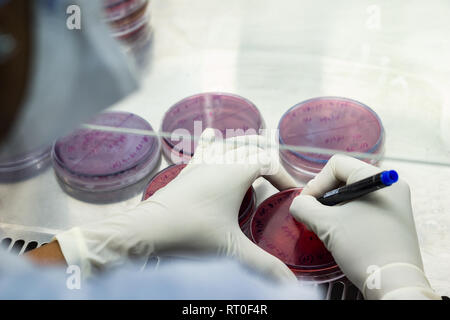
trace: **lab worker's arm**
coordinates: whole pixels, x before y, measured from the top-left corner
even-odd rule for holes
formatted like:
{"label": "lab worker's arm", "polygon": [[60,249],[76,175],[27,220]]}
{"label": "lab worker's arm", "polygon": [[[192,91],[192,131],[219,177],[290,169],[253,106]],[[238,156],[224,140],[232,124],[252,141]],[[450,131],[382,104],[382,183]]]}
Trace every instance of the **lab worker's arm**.
{"label": "lab worker's arm", "polygon": [[338,155],[332,157],[321,172],[304,187],[302,194],[295,199],[291,206],[291,212],[296,219],[304,223],[319,236],[329,250],[344,273],[361,291],[366,299],[441,299],[433,291],[424,273],[412,211],[409,186],[402,180],[392,186],[377,191],[353,201],[332,207],[323,205],[315,199],[343,183],[349,184],[378,173],[381,169],[347,156]]}
{"label": "lab worker's arm", "polygon": [[[296,278],[286,265],[276,258],[260,248],[245,236],[240,229],[237,215],[244,195],[256,178],[263,176],[279,189],[295,188],[295,183],[279,163],[278,153],[267,149],[268,141],[260,136],[252,136],[236,137],[225,141],[216,139],[213,129],[207,129],[202,135],[194,156],[184,170],[164,188],[159,190],[150,198],[133,209],[99,222],[74,228],[56,235],[62,254],[68,265],[78,265],[85,277],[99,270],[123,264],[129,258],[135,258],[176,253],[198,256],[207,254],[212,255],[233,257],[270,278],[292,283]],[[47,253],[57,260],[62,260],[56,244]],[[32,253],[31,258],[45,259],[45,255]]]}

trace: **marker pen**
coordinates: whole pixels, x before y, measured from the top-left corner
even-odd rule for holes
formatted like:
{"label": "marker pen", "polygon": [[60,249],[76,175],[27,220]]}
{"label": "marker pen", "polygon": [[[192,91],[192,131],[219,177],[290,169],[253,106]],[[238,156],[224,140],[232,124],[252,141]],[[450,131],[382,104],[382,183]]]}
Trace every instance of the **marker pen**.
{"label": "marker pen", "polygon": [[321,203],[328,206],[332,206],[344,202],[349,201],[385,187],[389,186],[398,181],[398,173],[394,170],[390,170],[388,171],[384,171],[375,175],[345,186],[327,192],[321,197],[317,199]]}

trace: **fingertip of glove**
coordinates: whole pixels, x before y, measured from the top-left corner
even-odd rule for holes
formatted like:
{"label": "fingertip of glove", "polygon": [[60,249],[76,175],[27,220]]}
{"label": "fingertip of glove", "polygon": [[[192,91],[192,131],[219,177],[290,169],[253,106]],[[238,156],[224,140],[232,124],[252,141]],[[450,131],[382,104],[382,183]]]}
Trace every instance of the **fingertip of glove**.
{"label": "fingertip of glove", "polygon": [[320,188],[317,187],[317,182],[315,178],[311,180],[304,186],[302,191],[301,194],[302,195],[307,196],[305,195],[314,196],[320,193],[319,192]]}
{"label": "fingertip of glove", "polygon": [[282,285],[295,283],[297,280],[295,274],[286,266],[287,265],[277,258],[273,257],[271,264],[270,270],[271,276],[277,283],[282,284]]}
{"label": "fingertip of glove", "polygon": [[212,144],[215,140],[215,132],[213,128],[209,128],[208,126],[202,133],[199,138],[198,146],[199,146],[202,148],[204,148]]}
{"label": "fingertip of glove", "polygon": [[295,216],[301,216],[304,211],[305,208],[308,208],[317,201],[316,200],[313,196],[300,194],[300,195],[294,198],[291,204],[290,209],[291,214]]}

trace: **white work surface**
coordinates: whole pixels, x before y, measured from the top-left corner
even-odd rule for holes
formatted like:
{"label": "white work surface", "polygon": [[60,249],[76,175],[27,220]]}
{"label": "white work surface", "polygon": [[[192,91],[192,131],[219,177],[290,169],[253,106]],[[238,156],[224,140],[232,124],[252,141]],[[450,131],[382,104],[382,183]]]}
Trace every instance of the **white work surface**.
{"label": "white work surface", "polygon": [[[141,90],[112,108],[133,112],[145,118],[158,130],[164,113],[172,104],[187,96],[204,91],[221,91],[239,94],[254,102],[260,110],[268,128],[275,128],[282,114],[292,105],[312,97],[336,95],[356,99],[368,105],[378,113],[386,129],[386,157],[445,163],[449,165],[421,164],[405,161],[384,160],[381,166],[396,170],[411,186],[413,205],[426,273],[439,294],[450,296],[450,108],[445,89],[450,92],[450,22],[449,18],[450,4],[447,0],[414,1],[312,0],[151,0],[151,23],[154,28],[154,38],[150,68],[143,75]],[[24,226],[50,233],[111,215],[133,206],[141,200],[139,196],[124,202],[108,205],[85,204],[66,195],[60,190],[51,168],[37,177],[20,183],[0,185],[0,226],[20,229]],[[255,183],[259,203],[275,190],[262,180]],[[161,168],[167,166],[163,160]]]}

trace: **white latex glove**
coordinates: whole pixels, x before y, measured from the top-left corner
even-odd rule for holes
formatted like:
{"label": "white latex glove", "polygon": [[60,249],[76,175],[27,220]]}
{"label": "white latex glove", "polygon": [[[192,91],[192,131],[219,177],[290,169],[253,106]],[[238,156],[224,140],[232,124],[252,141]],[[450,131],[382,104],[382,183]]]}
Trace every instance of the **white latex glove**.
{"label": "white latex glove", "polygon": [[[361,291],[366,299],[440,299],[432,290],[424,273],[412,211],[409,186],[401,179],[393,185],[344,204],[333,206],[324,206],[315,199],[342,184],[349,184],[383,171],[358,159],[335,154],[328,162],[321,172],[307,184],[300,196],[294,199],[290,209],[293,216],[308,226],[324,243],[344,273]],[[381,268],[372,274],[376,267]]]}
{"label": "white latex glove", "polygon": [[[243,234],[238,224],[238,213],[244,195],[254,181],[270,168],[278,168],[275,173],[266,177],[276,188],[283,189],[294,187],[296,183],[279,164],[277,153],[271,153],[263,147],[267,140],[261,136],[245,136],[216,141],[213,129],[206,129],[202,135],[194,156],[189,163],[173,181],[133,209],[102,221],[69,230],[56,236],[68,265],[80,265],[83,275],[87,276],[96,270],[123,263],[127,257],[144,257],[151,254],[164,256],[168,254],[195,255],[221,255],[233,257],[256,269],[267,276],[278,280],[291,281],[295,280],[293,273],[279,260],[258,247]],[[251,143],[240,145],[246,141]]]}

